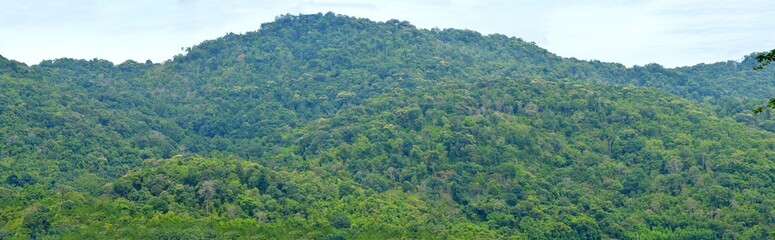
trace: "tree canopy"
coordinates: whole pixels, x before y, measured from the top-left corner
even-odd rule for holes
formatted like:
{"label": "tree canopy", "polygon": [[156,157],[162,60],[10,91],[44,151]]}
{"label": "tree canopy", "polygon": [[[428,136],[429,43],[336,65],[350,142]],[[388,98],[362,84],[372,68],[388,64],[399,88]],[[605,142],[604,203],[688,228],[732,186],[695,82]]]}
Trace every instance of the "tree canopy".
{"label": "tree canopy", "polygon": [[[760,53],[756,55],[756,59],[759,64],[753,68],[755,69],[753,70],[760,70],[764,69],[765,66],[770,64],[773,61],[775,61],[775,49],[774,49],[769,52],[761,53]],[[767,107],[771,109],[775,109],[775,98],[770,98],[769,103],[768,101]],[[764,111],[764,107],[758,107],[754,109],[754,113],[758,114]]]}
{"label": "tree canopy", "polygon": [[252,32],[228,35],[187,48],[187,52],[163,63],[127,61],[118,65],[104,60],[54,59],[30,66],[0,57],[0,185],[0,239],[54,238],[73,239],[387,239],[391,238],[460,239],[768,239],[775,237],[775,123],[770,108],[755,116],[750,110],[773,93],[772,69],[752,70],[758,60],[752,54],[740,62],[732,61],[670,69],[654,64],[628,68],[620,64],[564,58],[518,38],[453,29],[419,29],[405,21],[378,22],[330,13],[305,15],[284,15]]}

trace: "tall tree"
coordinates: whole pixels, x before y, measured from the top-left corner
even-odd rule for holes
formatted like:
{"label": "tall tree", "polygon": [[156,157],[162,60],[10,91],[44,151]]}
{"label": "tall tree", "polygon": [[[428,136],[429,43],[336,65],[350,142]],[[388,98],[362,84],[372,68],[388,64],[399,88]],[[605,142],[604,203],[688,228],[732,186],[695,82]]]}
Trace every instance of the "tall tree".
{"label": "tall tree", "polygon": [[[753,70],[760,70],[764,69],[765,66],[775,61],[775,49],[774,49],[769,52],[765,52],[757,54],[756,59],[759,64],[753,68],[755,69]],[[775,109],[775,98],[771,98],[768,103],[767,106],[768,108]],[[760,113],[765,109],[762,107],[758,107],[754,109],[754,113],[758,114],[759,113]]]}
{"label": "tall tree", "polygon": [[210,210],[210,206],[213,198],[215,194],[215,183],[211,180],[206,180],[201,183],[199,189],[197,193],[199,196],[203,201],[207,212],[211,211]]}
{"label": "tall tree", "polygon": [[757,54],[756,58],[759,64],[753,68],[756,70],[760,70],[762,69],[767,65],[774,61],[775,61],[775,49],[774,49],[769,52],[765,52]]}

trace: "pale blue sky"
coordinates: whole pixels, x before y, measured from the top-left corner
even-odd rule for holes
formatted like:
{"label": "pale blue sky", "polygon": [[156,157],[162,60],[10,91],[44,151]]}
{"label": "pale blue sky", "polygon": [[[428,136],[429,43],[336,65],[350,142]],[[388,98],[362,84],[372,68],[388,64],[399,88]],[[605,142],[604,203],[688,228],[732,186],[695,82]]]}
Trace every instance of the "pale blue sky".
{"label": "pale blue sky", "polygon": [[390,1],[324,0],[249,1],[245,0],[141,0],[129,1],[107,0],[18,1],[0,0],[0,55],[30,64],[38,64],[41,60],[65,57],[90,59],[100,58],[119,63],[128,60],[162,62],[181,52],[181,47],[186,47],[233,32],[238,33],[257,30],[261,23],[272,21],[276,15],[334,11],[336,13],[382,21],[393,19],[406,20],[421,28],[459,28],[475,30],[486,34],[499,33],[525,39],[562,56],[622,63],[629,66],[657,63],[670,67],[739,59],[747,53],[775,49],[775,4],[770,0],[602,0],[598,1],[586,0],[569,1],[553,0],[536,1],[468,0],[432,0],[428,1],[394,0]]}

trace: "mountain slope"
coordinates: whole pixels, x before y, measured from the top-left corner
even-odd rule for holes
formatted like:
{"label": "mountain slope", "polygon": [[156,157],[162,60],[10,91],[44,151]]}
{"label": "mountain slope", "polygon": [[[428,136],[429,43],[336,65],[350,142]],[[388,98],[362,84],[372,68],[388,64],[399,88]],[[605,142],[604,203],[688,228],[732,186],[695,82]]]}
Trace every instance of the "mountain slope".
{"label": "mountain slope", "polygon": [[[70,238],[223,238],[255,236],[261,238],[627,238],[771,238],[775,230],[773,134],[734,122],[732,115],[755,124],[768,121],[769,116],[748,117],[719,102],[725,99],[764,99],[765,85],[767,74],[750,72],[745,64],[722,63],[667,70],[655,65],[627,69],[621,65],[561,58],[530,43],[500,35],[485,36],[466,30],[420,30],[401,20],[382,23],[330,14],[283,16],[254,32],[207,41],[162,64],[127,62],[117,65],[101,60],[57,59],[29,67],[3,58],[0,70],[3,131],[0,195],[3,237],[48,236]],[[737,78],[741,87],[718,93]]]}

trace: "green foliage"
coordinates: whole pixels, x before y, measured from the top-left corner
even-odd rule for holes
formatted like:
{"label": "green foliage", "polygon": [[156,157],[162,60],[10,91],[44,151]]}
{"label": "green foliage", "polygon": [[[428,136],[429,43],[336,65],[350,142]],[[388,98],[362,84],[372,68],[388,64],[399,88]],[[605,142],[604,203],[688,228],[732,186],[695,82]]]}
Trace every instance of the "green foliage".
{"label": "green foliage", "polygon": [[[759,64],[752,69],[756,70],[760,70],[764,69],[765,66],[770,64],[773,61],[775,61],[775,49],[774,49],[769,52],[761,53],[757,54],[755,58]],[[775,109],[775,98],[770,98],[766,108]],[[758,114],[763,112],[765,108],[761,107],[758,107],[753,110],[754,114]]]}
{"label": "green foliage", "polygon": [[775,61],[775,49],[774,49],[769,52],[760,53],[756,55],[756,59],[759,64],[753,68],[756,70],[762,70],[765,66],[769,64],[773,61]]}
{"label": "green foliage", "polygon": [[561,58],[521,39],[452,29],[419,30],[407,22],[392,20],[383,23],[330,14],[285,15],[253,32],[229,35],[188,48],[187,53],[161,64],[128,61],[118,65],[102,60],[56,59],[29,66],[0,57],[0,208],[0,237],[14,239],[34,237],[100,239],[221,239],[244,238],[279,239],[381,239],[404,238],[435,239],[603,239],[697,239],[720,238],[767,239],[774,237],[775,180],[774,121],[769,110],[753,116],[748,109],[774,91],[768,70],[753,72],[753,59],[670,69],[655,64],[630,68],[617,64]]}
{"label": "green foliage", "polygon": [[39,206],[34,208],[23,218],[22,226],[30,230],[32,238],[38,235],[47,233],[51,225],[52,212],[48,208],[44,206]]}
{"label": "green foliage", "polygon": [[349,218],[345,215],[340,213],[335,213],[337,214],[332,215],[329,220],[331,222],[331,226],[338,229],[345,228],[350,228],[351,222]]}

